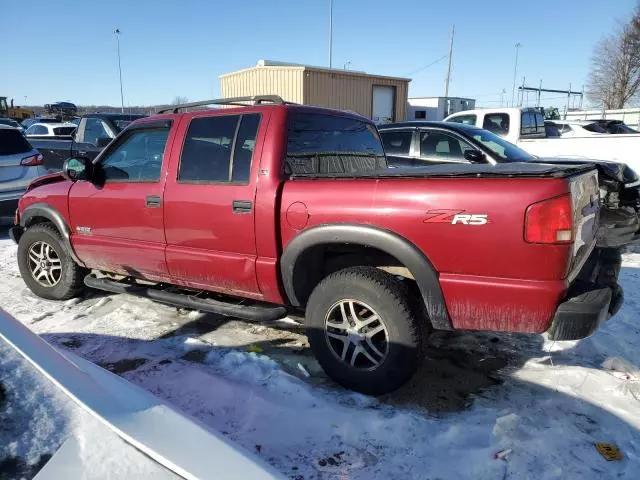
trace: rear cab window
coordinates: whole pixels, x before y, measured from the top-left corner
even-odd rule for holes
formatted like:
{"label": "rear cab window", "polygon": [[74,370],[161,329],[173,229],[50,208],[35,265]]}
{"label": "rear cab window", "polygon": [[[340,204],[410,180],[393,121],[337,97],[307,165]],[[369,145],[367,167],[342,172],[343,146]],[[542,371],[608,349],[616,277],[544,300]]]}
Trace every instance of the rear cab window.
{"label": "rear cab window", "polygon": [[541,111],[534,109],[527,109],[521,111],[521,127],[520,136],[523,138],[544,138],[546,134],[545,129],[544,117]]}
{"label": "rear cab window", "polygon": [[340,173],[362,171],[373,171],[379,168],[386,168],[386,157],[376,127],[371,122],[348,116],[300,112],[291,112],[289,118],[285,172],[286,174]]}
{"label": "rear cab window", "polygon": [[33,148],[20,132],[18,130],[11,128],[0,128],[0,156],[5,155],[13,155],[30,152]]}

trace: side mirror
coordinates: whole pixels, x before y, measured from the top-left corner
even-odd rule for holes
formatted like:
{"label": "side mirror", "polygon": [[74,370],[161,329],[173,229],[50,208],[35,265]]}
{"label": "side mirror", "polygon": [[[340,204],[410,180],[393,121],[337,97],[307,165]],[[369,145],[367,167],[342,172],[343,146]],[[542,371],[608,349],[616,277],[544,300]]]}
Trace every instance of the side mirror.
{"label": "side mirror", "polygon": [[62,171],[65,177],[73,182],[80,180],[90,180],[92,176],[93,165],[90,159],[83,157],[72,157],[65,160]]}
{"label": "side mirror", "polygon": [[486,161],[484,153],[478,150],[469,149],[464,152],[464,158],[470,162],[475,163],[483,163]]}
{"label": "side mirror", "polygon": [[108,137],[99,137],[96,142],[97,147],[102,148],[106,147],[111,141],[112,139]]}

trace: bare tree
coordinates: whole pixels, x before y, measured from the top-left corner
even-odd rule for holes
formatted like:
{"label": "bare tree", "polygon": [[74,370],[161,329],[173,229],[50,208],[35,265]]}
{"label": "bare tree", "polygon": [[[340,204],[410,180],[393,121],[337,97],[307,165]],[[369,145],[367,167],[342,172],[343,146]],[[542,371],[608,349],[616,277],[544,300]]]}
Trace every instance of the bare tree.
{"label": "bare tree", "polygon": [[178,105],[186,103],[188,103],[188,98],[183,96],[175,96],[172,102],[171,101],[171,105]]}
{"label": "bare tree", "polygon": [[620,26],[617,32],[602,39],[595,45],[588,85],[587,94],[591,100],[601,105],[606,109],[617,109],[622,108],[637,95],[640,87],[640,8],[637,8],[629,22]]}

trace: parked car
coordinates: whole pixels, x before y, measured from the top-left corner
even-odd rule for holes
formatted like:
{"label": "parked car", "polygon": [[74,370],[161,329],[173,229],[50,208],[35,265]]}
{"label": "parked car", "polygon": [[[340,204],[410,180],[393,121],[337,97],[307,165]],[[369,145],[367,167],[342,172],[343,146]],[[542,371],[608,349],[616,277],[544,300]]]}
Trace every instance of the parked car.
{"label": "parked car", "polygon": [[[383,125],[378,127],[387,155],[388,164],[393,167],[411,167],[450,163],[466,165],[482,164],[495,165],[513,162],[521,162],[553,164],[579,164],[585,161],[568,158],[543,158],[534,156],[487,130],[470,125],[453,122],[439,122],[414,121]],[[629,243],[638,239],[640,224],[640,178],[629,166],[612,162],[591,160],[598,169],[601,201],[601,217],[606,218],[599,236],[600,247],[618,247]],[[611,238],[614,231],[616,239]]]}
{"label": "parked car", "polygon": [[456,113],[447,117],[444,121],[471,124],[489,130],[534,155],[545,157],[566,157],[609,160],[626,164],[634,170],[640,172],[640,157],[636,154],[640,147],[640,134],[634,135],[590,135],[556,138],[547,136],[542,109],[534,108],[498,108],[494,109],[477,109]]}
{"label": "parked car", "polygon": [[640,132],[626,125],[623,121],[619,120],[597,119],[599,120],[594,120],[598,123],[604,128],[607,133],[612,134],[636,134]]}
{"label": "parked car", "polygon": [[72,137],[64,139],[42,138],[32,140],[32,144],[43,154],[46,167],[51,170],[60,170],[65,160],[74,155],[84,156],[92,159],[119,133],[134,120],[146,117],[146,115],[137,114],[93,113],[85,115],[78,120],[78,124],[73,124],[76,129]]}
{"label": "parked car", "polygon": [[598,121],[580,120],[545,120],[545,126],[549,125],[556,127],[560,136],[563,137],[583,137],[605,135],[608,133],[604,127]]}
{"label": "parked car", "polygon": [[[495,165],[441,165],[409,169],[387,168],[385,154],[374,122],[354,113],[286,103],[275,95],[186,104],[191,107],[225,103],[229,108],[180,113],[177,105],[169,113],[139,120],[125,128],[94,160],[77,156],[66,160],[63,171],[35,180],[21,199],[11,237],[18,243],[17,256],[22,279],[37,296],[61,301],[81,294],[84,287],[141,295],[165,303],[244,319],[267,320],[284,317],[290,311],[305,312],[305,326],[312,351],[329,376],[346,387],[369,394],[385,393],[405,383],[418,366],[424,340],[433,329],[465,329],[539,333],[546,331],[555,340],[579,339],[590,334],[619,309],[623,295],[616,281],[621,263],[619,250],[597,248],[599,213],[597,170],[593,165],[556,165],[521,162]],[[255,105],[237,106],[251,100]]]}
{"label": "parked car", "polygon": [[36,123],[51,123],[49,124],[58,123],[63,123],[61,119],[57,118],[41,117],[33,117],[25,119],[21,123],[22,127],[26,130],[32,125]]}
{"label": "parked car", "polygon": [[0,124],[12,127],[17,129],[22,133],[24,130],[21,125],[17,121],[10,118],[0,118]]}
{"label": "parked car", "polygon": [[29,138],[63,137],[71,137],[77,128],[75,124],[69,123],[50,124],[46,123],[34,123],[25,132],[25,136]]}
{"label": "parked car", "polygon": [[47,173],[43,165],[43,159],[39,152],[32,147],[18,129],[0,124],[0,223],[12,222],[18,204],[18,200],[27,189],[29,183],[36,178]]}

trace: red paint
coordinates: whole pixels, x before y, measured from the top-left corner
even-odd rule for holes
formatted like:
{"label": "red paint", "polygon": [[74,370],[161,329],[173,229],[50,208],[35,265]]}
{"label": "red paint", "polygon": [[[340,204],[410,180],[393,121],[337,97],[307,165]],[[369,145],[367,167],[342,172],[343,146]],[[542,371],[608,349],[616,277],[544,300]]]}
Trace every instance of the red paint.
{"label": "red paint", "polygon": [[[373,225],[394,232],[419,248],[439,272],[442,289],[455,328],[544,332],[567,287],[566,277],[572,245],[544,245],[527,243],[524,238],[525,213],[531,204],[568,193],[567,180],[551,178],[412,178],[284,180],[283,163],[286,147],[287,111],[293,108],[312,110],[307,106],[258,106],[156,116],[137,123],[165,118],[174,120],[164,157],[161,181],[149,184],[110,184],[101,189],[87,182],[62,181],[33,188],[20,201],[20,210],[37,201],[51,204],[65,216],[73,232],[72,244],[86,265],[121,273],[136,271],[141,275],[181,285],[285,304],[278,261],[286,245],[305,228],[332,223],[349,223]],[[195,117],[243,113],[261,112],[261,121],[252,163],[250,181],[247,185],[177,183],[177,174],[183,141],[190,120]],[[486,215],[486,224],[451,223],[452,214]],[[236,213],[232,208],[233,199],[253,201],[251,213]],[[162,208],[145,208],[144,197],[157,194],[162,200]],[[76,234],[77,226],[91,227],[91,235]],[[322,111],[342,116],[347,113]]]}

